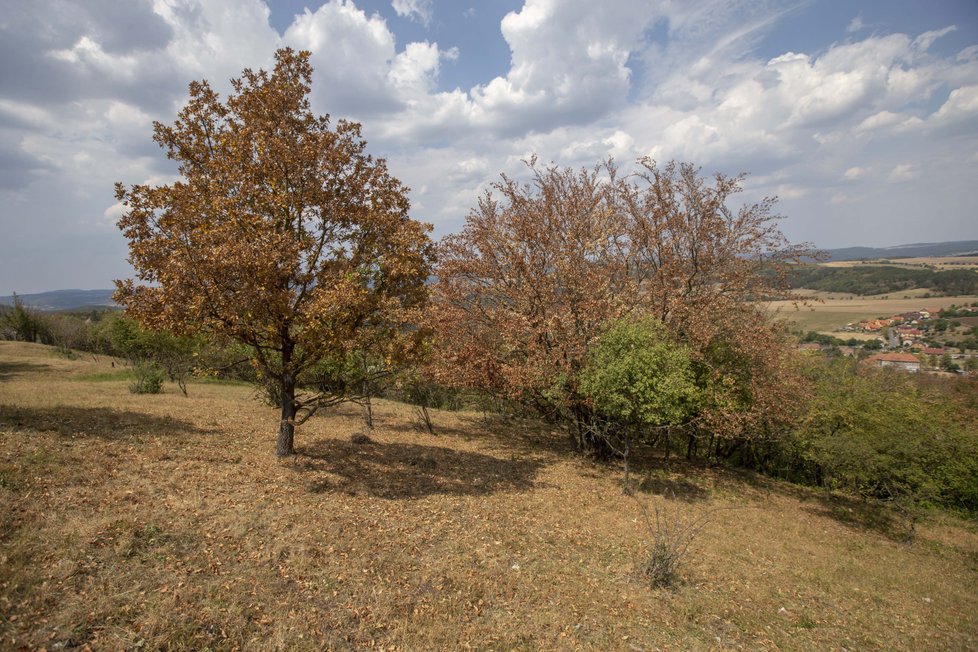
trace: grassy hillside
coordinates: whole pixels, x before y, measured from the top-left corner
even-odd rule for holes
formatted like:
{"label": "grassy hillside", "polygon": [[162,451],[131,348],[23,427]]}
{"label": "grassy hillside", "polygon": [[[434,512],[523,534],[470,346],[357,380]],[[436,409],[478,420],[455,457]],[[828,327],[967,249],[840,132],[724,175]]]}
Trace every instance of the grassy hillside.
{"label": "grassy hillside", "polygon": [[[171,390],[160,396],[133,396],[108,359],[63,360],[38,344],[0,343],[0,648],[60,648],[86,644],[95,649],[538,649],[643,650],[664,649],[974,649],[978,644],[978,527],[944,515],[926,521],[912,547],[894,539],[883,524],[862,520],[861,506],[749,475],[647,459],[648,488],[674,497],[655,499],[672,514],[689,517],[713,510],[709,525],[692,549],[677,590],[651,590],[636,570],[648,547],[640,504],[620,493],[616,470],[573,458],[562,436],[532,423],[487,421],[477,414],[434,413],[439,435],[418,433],[408,407],[381,401],[372,444],[351,443],[362,424],[352,407],[308,422],[296,436],[301,455],[283,464],[273,458],[275,411],[252,400],[247,386],[192,384],[188,399]],[[653,494],[638,495],[649,506]]]}

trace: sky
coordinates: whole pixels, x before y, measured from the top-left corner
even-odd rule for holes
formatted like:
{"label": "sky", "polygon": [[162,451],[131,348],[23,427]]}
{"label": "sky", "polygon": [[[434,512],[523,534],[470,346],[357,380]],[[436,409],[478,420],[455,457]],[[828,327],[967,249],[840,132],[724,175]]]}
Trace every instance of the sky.
{"label": "sky", "polygon": [[738,204],[777,195],[782,229],[791,240],[825,248],[978,239],[978,3],[973,0],[785,1],[771,0],[250,0],[0,0],[0,295],[68,288],[106,288],[132,274],[117,221],[124,208],[114,200],[113,183],[170,183],[176,170],[152,140],[152,121],[171,123],[186,100],[189,81],[207,79],[223,95],[244,68],[272,67],[275,49],[285,46],[312,51],[314,111],[361,122],[370,153],[387,158],[392,173],[411,188],[412,216],[434,225],[435,238],[458,230],[480,194],[502,173],[522,178],[528,157],[577,168],[613,157],[625,170],[640,158],[692,161],[706,173],[748,174]]}

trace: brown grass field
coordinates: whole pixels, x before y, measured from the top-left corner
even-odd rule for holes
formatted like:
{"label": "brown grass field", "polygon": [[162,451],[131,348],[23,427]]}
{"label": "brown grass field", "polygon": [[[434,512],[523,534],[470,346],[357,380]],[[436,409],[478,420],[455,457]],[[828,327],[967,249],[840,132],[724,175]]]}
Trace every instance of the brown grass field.
{"label": "brown grass field", "polygon": [[926,267],[937,270],[964,269],[971,269],[978,268],[978,256],[949,256],[945,257],[922,257],[886,259],[887,263],[881,261],[885,259],[861,261],[831,261],[820,264],[829,267],[856,267],[866,265],[881,265],[899,267]]}
{"label": "brown grass field", "polygon": [[409,407],[380,401],[372,443],[353,445],[350,435],[363,429],[356,409],[346,408],[312,420],[297,432],[298,457],[281,463],[272,456],[277,416],[244,386],[196,383],[186,399],[170,387],[160,396],[134,396],[107,359],[64,360],[40,345],[0,342],[0,649],[185,650],[843,650],[965,650],[978,648],[978,531],[975,522],[935,514],[921,525],[915,543],[907,545],[885,523],[867,520],[865,506],[752,475],[647,459],[651,492],[638,497],[686,518],[709,512],[711,521],[690,550],[676,589],[650,589],[636,570],[649,546],[640,503],[622,494],[617,469],[583,462],[572,455],[563,436],[531,423],[486,420],[478,414],[434,412],[438,435],[418,433]]}
{"label": "brown grass field", "polygon": [[[951,304],[962,305],[978,301],[978,296],[940,297],[925,298],[917,296],[907,299],[902,298],[906,293],[893,293],[884,298],[880,296],[863,296],[805,291],[804,294],[812,300],[809,306],[799,305],[796,311],[795,303],[788,301],[774,301],[767,304],[775,315],[792,322],[805,331],[812,330],[828,333],[850,322],[855,322],[865,319],[872,319],[926,308],[933,311],[950,306]],[[848,333],[840,336],[849,337]]]}

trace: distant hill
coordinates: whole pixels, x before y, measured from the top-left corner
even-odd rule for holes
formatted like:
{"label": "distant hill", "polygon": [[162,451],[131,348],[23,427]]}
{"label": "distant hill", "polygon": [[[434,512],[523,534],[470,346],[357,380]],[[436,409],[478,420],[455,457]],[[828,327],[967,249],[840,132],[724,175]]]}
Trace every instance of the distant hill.
{"label": "distant hill", "polygon": [[938,243],[919,243],[880,248],[872,247],[852,247],[826,250],[830,260],[836,261],[907,258],[918,257],[934,257],[972,255],[978,255],[978,240],[971,241],[958,241]]}
{"label": "distant hill", "polygon": [[[17,294],[24,304],[41,310],[50,311],[104,307],[118,307],[112,299],[113,289],[82,290],[78,289],[66,289],[32,294]],[[0,305],[13,305],[13,296],[2,296],[0,300]]]}
{"label": "distant hill", "polygon": [[918,289],[926,289],[947,296],[964,296],[978,293],[978,273],[973,269],[938,270],[928,269],[912,269],[881,265],[861,265],[850,267],[832,267],[820,265],[802,265],[792,268],[789,280],[792,288],[803,288],[822,291],[863,295],[876,295]]}

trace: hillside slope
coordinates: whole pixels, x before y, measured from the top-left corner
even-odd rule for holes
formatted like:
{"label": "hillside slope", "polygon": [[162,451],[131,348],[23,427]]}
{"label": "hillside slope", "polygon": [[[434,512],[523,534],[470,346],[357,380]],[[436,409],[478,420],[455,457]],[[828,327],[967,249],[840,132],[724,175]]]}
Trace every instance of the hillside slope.
{"label": "hillside slope", "polygon": [[125,372],[105,358],[64,360],[40,345],[0,342],[0,647],[124,649],[423,649],[630,650],[677,649],[974,649],[978,644],[978,534],[975,524],[941,516],[922,525],[917,543],[909,547],[860,517],[860,505],[823,500],[819,494],[748,475],[649,459],[644,472],[660,506],[685,518],[711,511],[710,523],[691,551],[677,590],[650,590],[635,570],[649,547],[644,513],[654,497],[639,493],[640,503],[621,494],[616,469],[584,462],[570,455],[563,436],[529,422],[484,421],[478,414],[434,413],[437,436],[418,433],[407,406],[380,401],[372,443],[354,445],[349,437],[362,426],[354,408],[315,418],[297,432],[298,458],[280,463],[273,458],[275,411],[253,400],[249,387],[195,383],[186,399],[173,390],[155,397],[129,394]]}

